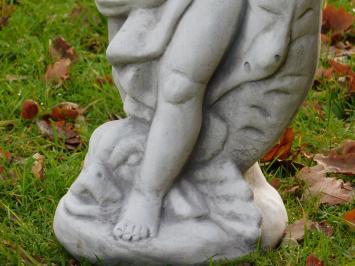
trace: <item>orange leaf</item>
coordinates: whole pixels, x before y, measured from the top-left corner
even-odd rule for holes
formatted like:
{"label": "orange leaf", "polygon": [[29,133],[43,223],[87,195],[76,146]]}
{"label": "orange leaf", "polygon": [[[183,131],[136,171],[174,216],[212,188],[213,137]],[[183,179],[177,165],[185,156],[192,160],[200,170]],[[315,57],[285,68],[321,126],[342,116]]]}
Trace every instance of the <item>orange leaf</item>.
{"label": "orange leaf", "polygon": [[314,255],[312,254],[313,255],[309,255],[307,258],[306,262],[306,266],[323,266],[324,264],[324,262],[319,259]]}
{"label": "orange leaf", "polygon": [[26,120],[34,119],[33,118],[37,115],[39,111],[39,107],[38,103],[32,100],[31,100],[28,99],[23,102],[21,112],[21,117]]}
{"label": "orange leaf", "polygon": [[273,160],[278,158],[282,160],[284,160],[288,158],[291,153],[291,150],[294,139],[294,132],[292,128],[287,128],[284,133],[279,142],[279,144],[276,144],[262,159],[263,162],[268,162],[273,161]]}
{"label": "orange leaf", "polygon": [[330,31],[335,32],[343,32],[347,30],[353,25],[354,21],[354,16],[349,13],[342,7],[338,9],[337,9],[333,6],[328,4],[324,10],[323,13],[323,32],[325,31],[326,32]]}
{"label": "orange leaf", "polygon": [[75,120],[82,114],[82,112],[78,105],[74,103],[68,102],[63,102],[59,104],[52,108],[51,117],[54,121],[58,121]]}
{"label": "orange leaf", "polygon": [[349,65],[345,65],[337,62],[334,60],[330,60],[330,63],[332,67],[336,73],[337,75],[341,75],[345,76],[353,74],[352,69]]}
{"label": "orange leaf", "polygon": [[355,209],[352,209],[354,210],[345,213],[343,217],[346,222],[349,226],[351,231],[355,232]]}

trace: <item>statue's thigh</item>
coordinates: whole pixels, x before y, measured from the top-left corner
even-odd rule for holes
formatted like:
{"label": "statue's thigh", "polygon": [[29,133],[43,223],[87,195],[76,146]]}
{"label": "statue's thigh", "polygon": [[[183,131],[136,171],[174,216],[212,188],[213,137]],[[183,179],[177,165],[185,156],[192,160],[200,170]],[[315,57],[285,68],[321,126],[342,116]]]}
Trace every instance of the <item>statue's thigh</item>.
{"label": "statue's thigh", "polygon": [[243,12],[243,8],[246,2],[245,0],[194,0],[192,4],[182,18],[167,49],[162,59],[162,71],[171,70],[182,72],[194,81],[205,83],[209,81],[230,43],[239,26],[240,18]]}

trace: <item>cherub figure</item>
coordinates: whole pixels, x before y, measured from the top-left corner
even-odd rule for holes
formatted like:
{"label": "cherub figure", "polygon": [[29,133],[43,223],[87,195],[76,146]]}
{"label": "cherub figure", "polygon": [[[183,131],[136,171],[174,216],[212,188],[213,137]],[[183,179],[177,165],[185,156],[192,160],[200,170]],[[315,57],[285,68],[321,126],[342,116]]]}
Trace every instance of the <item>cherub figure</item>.
{"label": "cherub figure", "polygon": [[[241,17],[246,1],[226,0],[219,1],[213,0],[195,0],[190,3],[188,10],[183,14],[169,43],[160,60],[161,65],[158,74],[158,90],[157,105],[148,136],[145,152],[139,176],[136,180],[130,196],[124,208],[124,212],[114,229],[115,236],[127,240],[137,240],[155,236],[158,230],[160,213],[163,199],[186,163],[195,145],[199,135],[202,123],[203,104],[207,85],[230,45],[241,23]],[[124,14],[127,10],[158,5],[165,1],[142,0],[138,1],[113,1],[116,8],[122,8]],[[119,57],[114,54],[108,54],[112,61],[121,63]],[[114,49],[116,44],[114,38],[110,46]]]}
{"label": "cherub figure", "polygon": [[279,194],[267,181],[257,162],[277,141],[296,113],[312,83],[319,53],[321,0],[96,0],[100,12],[108,17],[110,43],[106,54],[113,67],[113,78],[120,92],[127,118],[108,122],[98,128],[91,137],[88,151],[82,172],[58,205],[54,221],[54,230],[59,241],[75,256],[88,258],[95,263],[98,257],[109,264],[115,263],[193,265],[204,263],[209,256],[216,260],[228,258],[233,259],[251,252],[260,237],[263,248],[275,247],[282,237],[287,223],[287,212]]}

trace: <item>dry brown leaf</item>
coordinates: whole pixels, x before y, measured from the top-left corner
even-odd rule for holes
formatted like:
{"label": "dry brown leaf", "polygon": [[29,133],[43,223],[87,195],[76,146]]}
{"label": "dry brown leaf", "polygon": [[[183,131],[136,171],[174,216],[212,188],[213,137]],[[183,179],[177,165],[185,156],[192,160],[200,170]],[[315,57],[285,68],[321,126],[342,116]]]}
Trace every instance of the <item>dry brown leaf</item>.
{"label": "dry brown leaf", "polygon": [[23,102],[21,112],[21,118],[26,120],[30,120],[36,117],[40,109],[39,106],[39,104],[35,101],[28,99]]}
{"label": "dry brown leaf", "polygon": [[69,79],[69,68],[71,64],[72,61],[69,59],[61,59],[52,65],[48,65],[45,75],[45,80],[49,82],[52,82],[61,83],[66,80]]}
{"label": "dry brown leaf", "polygon": [[274,160],[277,159],[285,160],[286,159],[290,156],[291,152],[292,145],[294,140],[294,133],[292,128],[287,128],[281,138],[278,144],[277,144],[262,158],[262,162],[269,162]]}
{"label": "dry brown leaf", "polygon": [[346,212],[343,216],[344,220],[347,224],[349,227],[351,231],[355,232],[355,209],[351,210],[353,211]]}
{"label": "dry brown leaf", "polygon": [[42,180],[44,177],[44,163],[45,157],[42,155],[38,153],[37,153],[32,156],[35,160],[32,166],[32,174],[38,179]]}
{"label": "dry brown leaf", "polygon": [[38,120],[37,123],[38,128],[42,135],[49,138],[51,140],[53,140],[55,134],[54,129],[56,132],[56,134],[59,140],[61,140],[69,150],[74,150],[78,148],[82,143],[82,140],[79,133],[77,131],[72,123],[69,123],[65,121],[57,121],[52,123],[51,121],[47,120]]}
{"label": "dry brown leaf", "polygon": [[75,51],[73,47],[72,47],[66,42],[64,38],[59,36],[60,37],[55,38],[52,42],[49,49],[49,53],[53,61],[58,61],[62,59],[69,59],[73,62],[75,60],[77,56]]}
{"label": "dry brown leaf", "polygon": [[333,235],[334,231],[332,226],[328,223],[325,221],[321,221],[323,222],[315,223],[311,226],[312,231],[313,230],[317,230],[322,232],[327,236],[329,237]]}
{"label": "dry brown leaf", "polygon": [[321,154],[317,154],[314,159],[317,163],[323,167],[325,171],[334,173],[338,173],[351,175],[355,175],[355,140],[348,140],[339,148],[331,151],[326,155]]}
{"label": "dry brown leaf", "polygon": [[342,180],[334,177],[327,177],[327,173],[337,173],[353,175],[355,174],[355,141],[349,140],[344,142],[344,143],[340,148],[332,150],[327,155],[317,154],[314,159],[319,164],[313,167],[306,167],[301,170],[297,176],[300,179],[304,181],[308,186],[308,190],[304,193],[305,198],[316,196],[320,198],[320,203],[334,205],[344,203],[351,203],[355,195],[354,191],[350,183],[346,183]]}
{"label": "dry brown leaf", "polygon": [[306,229],[307,230],[316,230],[322,232],[327,236],[329,236],[329,237],[333,235],[333,228],[325,221],[319,222],[321,223],[311,221],[306,219],[301,219],[294,222],[294,223],[287,226],[284,238],[282,242],[282,245],[288,245],[297,244],[304,239]]}
{"label": "dry brown leaf", "polygon": [[294,244],[296,244],[304,239],[305,231],[306,230],[310,230],[315,223],[311,221],[305,219],[301,219],[287,226],[284,239],[282,240],[283,245]]}
{"label": "dry brown leaf", "polygon": [[308,256],[306,262],[306,266],[323,266],[324,264],[324,262],[322,261],[314,255],[312,254]]}
{"label": "dry brown leaf", "polygon": [[337,179],[334,177],[327,177],[327,173],[322,166],[318,165],[313,167],[306,167],[301,170],[297,176],[297,177],[305,182],[308,186],[308,188],[303,195],[306,199],[312,197],[319,197],[320,203],[324,204],[335,205],[345,203],[351,203],[354,197],[354,192],[350,183],[345,183],[341,179]]}
{"label": "dry brown leaf", "polygon": [[278,178],[273,178],[270,182],[270,183],[274,188],[278,190],[280,188],[281,184],[281,180]]}

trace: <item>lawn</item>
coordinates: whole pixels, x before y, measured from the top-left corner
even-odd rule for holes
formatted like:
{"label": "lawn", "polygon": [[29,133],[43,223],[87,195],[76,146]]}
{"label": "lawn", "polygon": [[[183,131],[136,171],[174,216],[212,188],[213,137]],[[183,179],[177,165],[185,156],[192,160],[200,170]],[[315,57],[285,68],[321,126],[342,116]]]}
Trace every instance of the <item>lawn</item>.
{"label": "lawn", "polygon": [[[52,228],[52,221],[56,206],[59,200],[65,193],[80,171],[90,136],[95,128],[107,121],[125,116],[117,89],[110,82],[108,78],[111,68],[105,57],[107,42],[106,19],[98,14],[93,0],[76,1],[72,0],[24,0],[18,1],[0,0],[0,7],[6,4],[14,4],[14,9],[7,24],[0,28],[0,148],[11,153],[12,161],[0,158],[0,164],[4,169],[0,176],[0,265],[76,265],[71,257],[56,241]],[[313,221],[326,221],[333,229],[332,237],[319,230],[307,230],[303,241],[298,244],[282,246],[272,251],[258,251],[236,262],[225,264],[230,265],[247,262],[253,265],[305,265],[308,255],[313,254],[327,265],[355,265],[355,233],[350,231],[342,218],[344,213],[353,209],[355,204],[344,204],[333,206],[319,203],[319,199],[304,200],[301,193],[287,193],[285,189],[300,184],[294,177],[297,170],[275,161],[262,167],[269,181],[279,178],[279,190],[285,202],[291,223],[305,217]],[[314,165],[313,160],[302,155],[321,153],[337,147],[346,139],[355,139],[355,97],[349,95],[345,84],[334,77],[321,82],[311,90],[304,105],[291,126],[295,133],[293,152],[302,146],[302,151],[290,164]],[[33,99],[40,104],[42,115],[50,111],[52,107],[61,102],[67,101],[76,103],[85,109],[85,120],[80,123],[81,146],[73,151],[68,150],[58,138],[51,140],[43,137],[34,122],[21,119],[21,107],[24,99]],[[70,70],[70,78],[59,85],[47,82],[44,77],[47,66],[54,63],[49,54],[50,42],[60,35],[75,49],[77,57]],[[45,172],[43,178],[37,178],[32,174],[33,156],[37,152],[45,157],[44,166]],[[350,0],[331,1],[337,6],[343,6],[349,12],[354,12]],[[324,46],[320,65],[327,67],[329,54]],[[354,69],[355,55],[344,62]],[[354,184],[354,176],[347,175],[339,177]],[[0,16],[10,11],[1,9]]]}

